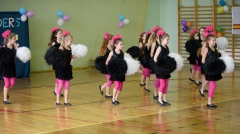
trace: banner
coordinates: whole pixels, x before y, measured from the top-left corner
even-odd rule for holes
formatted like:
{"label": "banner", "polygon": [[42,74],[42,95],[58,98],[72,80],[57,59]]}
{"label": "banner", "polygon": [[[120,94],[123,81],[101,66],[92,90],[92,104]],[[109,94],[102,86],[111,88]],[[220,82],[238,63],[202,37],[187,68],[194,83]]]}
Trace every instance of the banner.
{"label": "banner", "polygon": [[[15,42],[19,43],[19,47],[24,46],[29,48],[29,35],[28,24],[28,20],[24,22],[21,21],[21,14],[18,12],[0,12],[0,35],[1,35],[0,39],[0,43],[3,47],[3,40],[2,33],[7,30],[9,30],[13,33],[16,33],[18,36],[18,40]],[[16,70],[16,77],[19,78],[29,77],[30,75],[30,62],[24,63],[23,63],[17,58],[15,58]],[[2,79],[2,76],[0,76],[0,79]]]}
{"label": "banner", "polygon": [[240,7],[232,7],[232,34],[240,34]]}

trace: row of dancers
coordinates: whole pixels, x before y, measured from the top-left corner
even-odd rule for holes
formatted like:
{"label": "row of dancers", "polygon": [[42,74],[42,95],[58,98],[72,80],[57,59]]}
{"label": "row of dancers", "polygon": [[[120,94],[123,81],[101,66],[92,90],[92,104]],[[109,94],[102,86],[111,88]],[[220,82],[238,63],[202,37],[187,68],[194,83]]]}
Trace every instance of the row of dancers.
{"label": "row of dancers", "polygon": [[[202,86],[199,92],[202,97],[205,97],[203,92],[208,92],[208,97],[207,108],[216,108],[217,106],[212,103],[213,94],[216,87],[216,81],[222,79],[221,74],[224,72],[229,73],[234,70],[234,63],[232,58],[221,50],[221,54],[216,47],[216,43],[215,30],[211,25],[206,27],[200,27],[199,32],[195,30],[191,31],[189,39],[185,45],[186,50],[190,55],[188,59],[193,66],[190,70],[192,76],[188,79],[194,82],[198,86],[202,84]],[[170,75],[174,70],[180,71],[183,65],[183,61],[179,55],[174,57],[174,54],[169,52],[168,44],[170,37],[160,26],[156,26],[150,31],[141,33],[140,35],[138,49],[139,47],[139,55],[134,57],[135,59],[137,56],[142,68],[142,74],[141,79],[140,86],[144,86],[145,91],[151,92],[148,87],[151,74],[155,74],[153,99],[157,100],[157,103],[161,106],[168,106],[172,105],[167,101],[167,94]],[[121,54],[123,54],[122,47],[117,49],[118,44],[111,41],[111,39],[115,37],[111,34],[107,33],[104,36],[103,41],[100,52],[100,56],[96,58],[95,66],[97,70],[106,75],[107,82],[99,86],[100,94],[103,95],[104,88],[106,88],[105,98],[112,98],[112,104],[119,104],[118,100],[120,92],[115,97],[118,86],[117,82],[113,79],[111,74],[109,74],[108,61],[113,56],[108,54],[119,52],[119,49],[121,49]],[[218,44],[219,48],[226,48],[227,45],[222,39],[218,38]],[[110,95],[110,88],[113,83],[115,83],[114,91],[113,92],[113,96]],[[105,65],[100,61],[101,56],[103,61],[107,61]],[[209,82],[209,90],[204,89]],[[202,76],[202,82],[200,82],[200,74],[204,75]],[[196,75],[194,81],[194,74]],[[133,50],[137,52],[137,49]],[[106,66],[107,69],[103,68]],[[120,45],[123,43],[121,41]]]}
{"label": "row of dancers", "polygon": [[[123,49],[123,40],[120,34],[113,36],[112,34],[106,33],[103,38],[103,42],[100,51],[100,56],[95,59],[95,66],[97,70],[106,75],[107,82],[99,87],[100,93],[102,96],[104,93],[104,88],[106,88],[105,98],[112,98],[112,104],[115,105],[120,104],[119,97],[123,87],[123,83],[125,80],[125,75],[130,75],[135,73],[139,70],[140,63],[142,68],[142,76],[140,86],[144,86],[144,89],[149,92],[149,82],[151,74],[155,74],[154,89],[153,99],[156,99],[158,104],[161,106],[168,106],[172,105],[167,100],[167,94],[170,75],[174,70],[179,71],[183,68],[183,60],[181,56],[177,54],[169,52],[168,44],[170,37],[160,26],[157,26],[152,29],[152,32],[142,32],[139,39],[139,45],[131,47],[124,54]],[[190,54],[189,60],[194,59],[194,66],[192,70],[192,73],[199,71],[201,69],[204,75],[202,83],[203,88],[199,91],[202,97],[204,96],[203,92],[208,81],[210,82],[207,107],[216,108],[216,105],[212,104],[212,99],[213,93],[216,87],[215,81],[221,79],[221,72],[231,72],[234,68],[234,64],[229,65],[230,63],[225,61],[231,59],[228,55],[222,53],[222,59],[219,59],[220,54],[215,47],[216,41],[215,35],[213,27],[209,27],[204,28],[203,38],[201,35],[199,39],[192,37],[199,36],[199,32],[191,33],[192,38],[188,41],[192,43],[186,43],[186,49]],[[64,31],[59,28],[53,28],[51,31],[52,34],[50,38],[49,48],[44,57],[48,65],[52,65],[55,72],[55,77],[56,77],[54,94],[56,97],[56,106],[61,106],[60,97],[64,97],[64,106],[71,106],[68,100],[70,81],[73,78],[72,71],[71,61],[77,58],[84,57],[88,51],[85,45],[73,45],[72,43],[73,37],[69,31]],[[12,88],[14,84],[16,71],[14,61],[16,54],[16,50],[14,49],[17,45],[16,40],[16,35],[3,33],[4,41],[4,45],[0,50],[0,72],[4,79],[4,97],[3,104],[12,104],[7,100],[9,97],[8,90]],[[110,89],[112,84],[115,84],[112,97],[110,94]],[[194,80],[197,85],[200,83],[196,72],[196,79]],[[189,41],[194,39],[195,40],[202,40],[203,44],[199,45],[199,41]],[[8,58],[6,63],[6,55],[12,58]],[[62,88],[64,88],[64,94],[62,93]],[[189,79],[193,81],[193,76]],[[138,58],[139,62],[134,59]],[[21,57],[20,55],[16,57]]]}

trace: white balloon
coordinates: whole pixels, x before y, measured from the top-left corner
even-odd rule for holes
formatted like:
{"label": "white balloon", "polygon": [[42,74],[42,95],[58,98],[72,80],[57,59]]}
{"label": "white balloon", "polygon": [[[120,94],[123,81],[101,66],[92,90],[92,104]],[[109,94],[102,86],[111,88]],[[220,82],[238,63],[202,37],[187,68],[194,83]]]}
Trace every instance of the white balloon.
{"label": "white balloon", "polygon": [[224,5],[226,6],[223,6],[223,10],[226,12],[230,10],[229,9],[228,6]]}
{"label": "white balloon", "polygon": [[25,22],[27,20],[27,16],[26,15],[22,15],[21,17],[21,21]]}
{"label": "white balloon", "polygon": [[125,19],[123,20],[124,24],[129,24],[130,23],[129,19]]}
{"label": "white balloon", "polygon": [[59,18],[57,22],[58,26],[62,26],[64,22],[63,19]]}

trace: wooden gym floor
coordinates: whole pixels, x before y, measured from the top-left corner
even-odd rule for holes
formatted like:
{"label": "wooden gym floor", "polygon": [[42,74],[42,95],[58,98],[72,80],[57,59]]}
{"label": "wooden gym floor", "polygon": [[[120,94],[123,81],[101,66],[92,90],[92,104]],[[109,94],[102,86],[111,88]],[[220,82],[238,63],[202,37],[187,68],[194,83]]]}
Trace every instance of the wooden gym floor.
{"label": "wooden gym floor", "polygon": [[[9,92],[11,105],[4,105],[1,101],[0,106],[0,134],[15,134],[30,134],[34,133],[51,134],[103,134],[109,134],[113,133],[120,134],[159,134],[163,133],[178,134],[231,134],[240,134],[240,83],[240,69],[238,66],[232,74],[224,74],[223,79],[217,82],[217,87],[214,94],[213,103],[217,105],[218,109],[209,109],[206,107],[207,99],[207,93],[205,98],[201,98],[198,91],[200,88],[188,80],[190,73],[189,71],[190,65],[186,65],[180,73],[173,73],[169,83],[169,87],[167,99],[173,106],[163,107],[159,106],[153,98],[153,83],[154,75],[152,75],[149,88],[152,92],[150,93],[146,92],[143,87],[139,86],[141,74],[137,74],[127,77],[121,94],[119,100],[121,104],[114,107],[111,103],[111,99],[105,99],[99,92],[98,86],[105,82],[105,76],[94,69],[82,70],[74,71],[74,78],[71,82],[69,100],[72,105],[71,107],[63,107],[57,108],[55,105],[55,97],[53,93],[55,80],[53,72],[45,73],[33,73],[30,78],[16,79],[16,86]],[[3,81],[0,80],[0,87],[3,87]],[[63,104],[63,97],[60,102]],[[2,90],[0,90],[0,94],[3,94]]]}

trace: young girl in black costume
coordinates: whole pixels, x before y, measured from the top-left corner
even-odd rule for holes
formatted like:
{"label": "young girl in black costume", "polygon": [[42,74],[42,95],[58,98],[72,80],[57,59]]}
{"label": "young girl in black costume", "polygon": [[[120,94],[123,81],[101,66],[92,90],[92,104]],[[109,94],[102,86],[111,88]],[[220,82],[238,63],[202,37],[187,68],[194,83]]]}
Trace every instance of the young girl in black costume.
{"label": "young girl in black costume", "polygon": [[95,63],[95,68],[105,75],[107,79],[107,81],[104,85],[100,85],[99,88],[101,95],[103,95],[103,90],[106,86],[106,91],[105,98],[112,98],[112,96],[110,94],[110,88],[113,83],[110,79],[110,75],[108,73],[106,69],[106,59],[107,59],[109,54],[112,50],[113,44],[111,40],[113,36],[112,34],[106,33],[105,34],[103,40],[103,41],[100,52],[100,56],[96,58]]}
{"label": "young girl in black costume", "polygon": [[[50,39],[50,43],[48,43],[48,46],[52,47],[51,46],[58,48],[59,48],[61,44],[62,34],[62,30],[60,28],[56,27],[51,29],[51,34],[52,32]],[[56,78],[55,84],[55,88],[54,92],[53,92],[56,97],[56,92],[58,84],[58,79]],[[62,95],[61,93],[61,97],[64,97],[63,93]],[[54,65],[53,67],[53,71],[55,69]]]}
{"label": "young girl in black costume", "polygon": [[[202,47],[201,46],[201,45],[199,41],[199,32],[198,32],[194,29],[190,32],[190,36],[189,39],[185,44],[186,51],[189,52],[190,56],[188,57],[189,63],[193,65],[193,70],[191,70],[191,77],[189,79],[190,81],[194,81],[196,85],[200,85],[202,83],[200,82],[199,81],[201,68],[198,62],[197,54],[197,50]],[[196,77],[195,81],[193,78],[196,71]]]}
{"label": "young girl in black costume", "polygon": [[108,57],[106,61],[107,68],[110,75],[110,80],[115,82],[115,86],[113,90],[112,104],[114,105],[116,104],[120,104],[120,101],[119,103],[118,98],[122,90],[123,85],[123,81],[125,81],[125,75],[127,71],[127,64],[125,60],[124,62],[124,54],[122,50],[123,48],[123,44],[122,37],[121,35],[117,35],[112,38],[112,43],[113,41],[114,46],[113,50],[110,52]]}
{"label": "young girl in black costume", "polygon": [[56,77],[58,80],[58,84],[56,92],[56,106],[61,106],[60,99],[61,90],[63,87],[63,85],[65,89],[64,94],[64,105],[66,106],[70,106],[72,105],[68,102],[68,98],[70,83],[70,79],[73,79],[72,72],[71,60],[75,58],[72,54],[70,45],[72,44],[72,37],[68,31],[63,31],[63,36],[61,44],[59,48],[53,47],[50,48],[47,52],[45,56],[45,58],[46,62],[50,65],[52,65],[55,67],[55,71]]}

